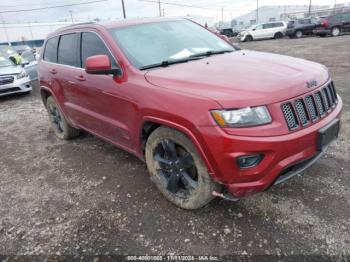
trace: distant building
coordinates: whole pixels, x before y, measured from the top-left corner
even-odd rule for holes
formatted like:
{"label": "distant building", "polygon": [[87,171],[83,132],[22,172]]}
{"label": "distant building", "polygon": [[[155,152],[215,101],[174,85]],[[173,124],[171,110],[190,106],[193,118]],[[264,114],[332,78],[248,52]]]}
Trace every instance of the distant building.
{"label": "distant building", "polygon": [[[288,14],[292,14],[297,13],[303,14],[307,13],[309,9],[309,5],[280,5],[278,6],[263,6],[259,7],[258,12],[255,10],[248,13],[235,18],[231,23],[232,25],[243,26],[253,25],[257,23],[261,23],[272,22],[282,20],[288,20]],[[327,6],[312,6],[312,10],[316,10],[324,8],[330,8]]]}

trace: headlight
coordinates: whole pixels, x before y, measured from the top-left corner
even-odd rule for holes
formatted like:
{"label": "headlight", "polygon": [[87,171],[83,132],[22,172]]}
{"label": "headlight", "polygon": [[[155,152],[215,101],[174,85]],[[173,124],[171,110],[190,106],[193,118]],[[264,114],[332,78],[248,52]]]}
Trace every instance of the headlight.
{"label": "headlight", "polygon": [[261,125],[271,123],[272,119],[270,115],[266,106],[259,106],[257,107],[248,107],[239,109],[227,110],[215,110],[211,111],[211,113],[216,122],[222,127],[245,127]]}
{"label": "headlight", "polygon": [[24,69],[18,74],[17,75],[17,79],[20,79],[28,76],[25,70]]}

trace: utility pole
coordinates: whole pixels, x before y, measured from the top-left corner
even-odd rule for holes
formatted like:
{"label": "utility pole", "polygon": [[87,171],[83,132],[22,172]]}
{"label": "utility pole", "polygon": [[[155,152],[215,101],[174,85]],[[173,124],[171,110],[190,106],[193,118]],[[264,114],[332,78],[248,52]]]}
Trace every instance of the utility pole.
{"label": "utility pole", "polygon": [[160,0],[158,0],[159,10],[159,16],[162,16],[161,5],[161,4]]}
{"label": "utility pole", "polygon": [[74,24],[73,13],[72,15],[72,10],[69,10],[70,16],[71,16],[71,20],[72,24]]}
{"label": "utility pole", "polygon": [[260,23],[259,22],[259,0],[257,0],[257,4],[256,17],[256,24]]}
{"label": "utility pole", "polygon": [[222,23],[223,26],[224,22],[224,8],[222,8],[221,12],[222,10],[222,15],[221,13],[222,17],[221,19]]}
{"label": "utility pole", "polygon": [[312,1],[313,0],[310,0],[309,7],[309,17],[311,17]]}
{"label": "utility pole", "polygon": [[126,14],[125,9],[124,0],[121,0],[122,5],[123,15],[124,19],[126,19]]}

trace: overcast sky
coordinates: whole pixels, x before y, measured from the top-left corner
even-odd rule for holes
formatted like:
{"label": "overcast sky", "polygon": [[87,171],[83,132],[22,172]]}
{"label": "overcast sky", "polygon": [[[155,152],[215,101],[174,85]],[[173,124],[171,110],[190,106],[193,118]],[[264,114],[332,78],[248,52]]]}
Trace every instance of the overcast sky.
{"label": "overcast sky", "polygon": [[[91,20],[95,18],[116,20],[122,18],[121,0],[107,0],[107,1],[76,6],[64,7],[26,12],[8,13],[0,13],[0,21],[3,20],[8,23],[27,22],[43,22],[64,20],[65,19],[70,20],[70,15],[69,11],[71,10],[75,20],[83,21],[84,20]],[[224,7],[224,17],[227,22],[231,18],[248,12],[256,8],[256,0],[160,0],[163,2],[190,5],[201,7],[204,9],[196,8],[175,6],[162,4],[162,10],[164,7],[165,16],[185,16],[187,15],[194,16],[215,17],[221,20],[221,8]],[[54,1],[44,0],[0,0],[0,12],[11,10],[27,9],[86,2],[90,2],[95,0],[58,0]],[[144,17],[159,16],[158,3],[143,2],[139,0],[124,0],[126,9],[127,18]],[[259,5],[308,5],[310,0],[259,0]],[[313,5],[334,5],[335,0],[312,0]],[[348,2],[350,1],[337,0],[337,3]]]}

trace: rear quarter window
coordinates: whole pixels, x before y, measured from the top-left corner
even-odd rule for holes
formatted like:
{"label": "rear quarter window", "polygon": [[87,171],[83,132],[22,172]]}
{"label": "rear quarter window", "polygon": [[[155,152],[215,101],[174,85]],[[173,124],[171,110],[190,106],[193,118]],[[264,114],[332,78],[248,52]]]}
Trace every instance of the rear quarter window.
{"label": "rear quarter window", "polygon": [[59,37],[54,37],[49,39],[48,39],[46,44],[44,52],[43,59],[45,61],[56,63],[57,63],[57,53],[58,41]]}

